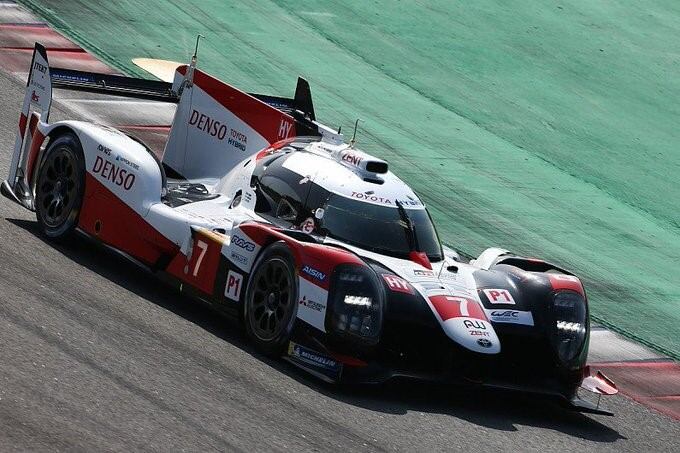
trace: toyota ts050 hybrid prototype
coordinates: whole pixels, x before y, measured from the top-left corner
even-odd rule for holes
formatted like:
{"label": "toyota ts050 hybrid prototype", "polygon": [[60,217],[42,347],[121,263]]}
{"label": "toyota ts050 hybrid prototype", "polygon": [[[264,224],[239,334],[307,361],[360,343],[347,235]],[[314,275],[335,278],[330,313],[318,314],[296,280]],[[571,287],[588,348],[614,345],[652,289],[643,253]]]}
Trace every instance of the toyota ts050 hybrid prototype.
{"label": "toyota ts050 hybrid prototype", "polygon": [[[615,385],[599,372],[591,374],[586,364],[590,330],[588,300],[580,280],[569,272],[547,262],[491,247],[474,259],[466,259],[442,244],[426,207],[413,190],[390,171],[388,163],[344,142],[342,134],[316,121],[308,83],[299,78],[294,98],[247,94],[197,69],[195,59],[172,70],[173,80],[156,81],[49,67],[46,50],[36,43],[8,179],[2,185],[2,194],[36,213],[40,230],[53,241],[65,238],[76,230],[122,253],[176,284],[179,290],[203,300],[242,321],[247,335],[261,353],[282,357],[323,380],[377,383],[396,377],[482,385],[553,395],[575,410],[608,413],[577,395],[579,386],[601,395],[617,393]],[[85,121],[48,122],[53,88],[86,91],[177,103],[177,108],[161,160],[142,141],[110,127]]]}

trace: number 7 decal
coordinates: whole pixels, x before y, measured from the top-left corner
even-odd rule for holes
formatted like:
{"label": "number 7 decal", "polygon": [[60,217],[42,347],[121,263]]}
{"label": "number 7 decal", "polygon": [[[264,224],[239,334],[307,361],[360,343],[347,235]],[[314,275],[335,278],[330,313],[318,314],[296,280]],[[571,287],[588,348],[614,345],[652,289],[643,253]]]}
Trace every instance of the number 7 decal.
{"label": "number 7 decal", "polygon": [[198,257],[192,274],[194,277],[197,276],[200,267],[203,259],[206,253],[208,246],[209,245],[205,242],[200,240],[198,240],[196,244],[196,245],[201,251]]}

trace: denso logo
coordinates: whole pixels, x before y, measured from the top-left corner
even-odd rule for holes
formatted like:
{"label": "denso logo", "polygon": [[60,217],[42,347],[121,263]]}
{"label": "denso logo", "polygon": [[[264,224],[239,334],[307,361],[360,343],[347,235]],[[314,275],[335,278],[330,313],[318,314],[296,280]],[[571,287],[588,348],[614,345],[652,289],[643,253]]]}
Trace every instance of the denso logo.
{"label": "denso logo", "polygon": [[306,265],[302,268],[302,272],[303,272],[320,281],[324,281],[326,277],[326,274],[307,265]]}
{"label": "denso logo", "polygon": [[117,166],[108,160],[104,159],[100,156],[97,156],[94,164],[92,170],[93,173],[101,175],[101,177],[110,181],[116,185],[122,187],[126,190],[130,190],[134,184],[136,178],[135,174],[127,172],[128,171]]}
{"label": "denso logo", "polygon": [[213,137],[215,137],[220,140],[224,140],[228,132],[228,128],[227,125],[223,124],[219,121],[215,120],[204,114],[194,109],[191,114],[189,124]]}
{"label": "denso logo", "polygon": [[233,235],[231,241],[231,242],[237,246],[250,252],[254,251],[255,245],[251,242],[244,239],[239,236],[235,235]]}

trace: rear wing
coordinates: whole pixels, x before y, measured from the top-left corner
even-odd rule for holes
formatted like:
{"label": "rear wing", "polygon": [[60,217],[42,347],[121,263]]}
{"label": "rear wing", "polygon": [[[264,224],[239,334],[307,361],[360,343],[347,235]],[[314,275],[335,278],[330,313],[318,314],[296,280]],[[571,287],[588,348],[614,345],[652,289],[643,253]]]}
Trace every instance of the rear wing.
{"label": "rear wing", "polygon": [[53,88],[97,93],[107,95],[114,95],[156,101],[177,103],[180,99],[172,90],[172,84],[166,82],[116,75],[89,72],[60,68],[50,68],[50,80]]}
{"label": "rear wing", "polygon": [[[291,98],[242,92],[193,68],[196,59],[189,66],[183,65],[176,69],[184,80],[180,84],[163,81],[50,67],[45,47],[36,42],[27,81],[26,89],[7,180],[3,182],[1,188],[2,194],[28,208],[33,210],[33,171],[40,148],[45,138],[42,132],[47,126],[54,89],[81,91],[179,104],[168,144],[175,148],[175,153],[168,158],[175,158],[174,165],[169,165],[181,175],[185,173],[184,154],[188,146],[207,144],[187,141],[187,130],[191,121],[192,105],[202,108],[202,93],[192,94],[193,79],[205,81],[214,88],[227,91],[238,98],[239,107],[254,105],[251,100],[266,107],[257,110],[257,123],[254,128],[257,136],[259,126],[285,117],[290,124],[282,122],[280,130],[284,132],[283,138],[288,138],[291,134],[320,135],[315,116],[309,85],[305,79],[298,78],[295,95]],[[220,108],[230,115],[230,124],[236,124],[244,119],[238,108],[227,103]],[[239,147],[245,147],[244,139],[248,140],[248,132],[236,132],[236,128],[230,131],[233,141]],[[224,170],[209,162],[199,162],[198,168],[216,168]],[[251,139],[252,144],[259,146],[265,142]],[[183,138],[182,142],[171,140],[178,134]],[[181,164],[178,160],[176,151],[181,148]],[[182,90],[188,94],[183,105]],[[184,121],[178,122],[178,114]]]}
{"label": "rear wing", "polygon": [[[52,88],[91,92],[107,95],[114,95],[156,101],[178,103],[180,98],[173,88],[173,84],[168,82],[108,74],[90,72],[61,68],[49,68],[51,83]],[[290,98],[252,93],[246,93],[278,110],[291,114],[299,111],[306,118],[314,122],[315,116],[309,83],[301,77],[298,79],[294,97]]]}

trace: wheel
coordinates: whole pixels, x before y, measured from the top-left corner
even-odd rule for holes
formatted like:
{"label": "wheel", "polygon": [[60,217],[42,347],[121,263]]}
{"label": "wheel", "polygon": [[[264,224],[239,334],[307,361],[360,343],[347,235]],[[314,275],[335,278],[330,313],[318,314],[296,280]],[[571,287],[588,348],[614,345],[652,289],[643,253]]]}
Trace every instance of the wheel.
{"label": "wheel", "polygon": [[254,267],[254,271],[248,285],[244,309],[245,329],[248,336],[254,343],[258,350],[268,356],[276,356],[281,354],[287,345],[291,335],[297,312],[297,304],[298,288],[293,256],[285,243],[278,242],[271,245],[262,252]]}
{"label": "wheel", "polygon": [[39,170],[36,185],[36,196],[35,203],[37,220],[41,230],[47,237],[58,240],[68,237],[76,228],[82,203],[85,183],[84,156],[79,140],[72,134],[66,134],[58,137],[51,143],[46,151]]}

